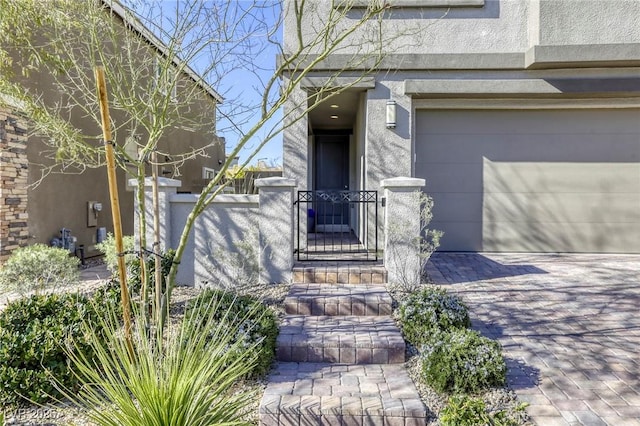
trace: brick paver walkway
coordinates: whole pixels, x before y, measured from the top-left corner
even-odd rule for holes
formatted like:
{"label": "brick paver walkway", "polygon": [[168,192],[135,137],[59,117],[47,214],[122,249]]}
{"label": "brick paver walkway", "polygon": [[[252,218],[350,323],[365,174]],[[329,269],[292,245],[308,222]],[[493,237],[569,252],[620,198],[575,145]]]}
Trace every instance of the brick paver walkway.
{"label": "brick paver walkway", "polygon": [[[260,425],[265,426],[333,425],[376,426],[424,426],[428,412],[405,368],[405,343],[398,328],[391,317],[391,298],[384,286],[367,284],[298,283],[293,285],[285,301],[286,315],[282,321],[277,342],[278,367],[271,374],[260,405]],[[337,268],[324,274],[339,276]],[[372,277],[372,271],[362,270],[367,277]],[[316,271],[310,271],[310,276],[317,277]],[[358,282],[362,281],[361,276],[356,276]]]}
{"label": "brick paver walkway", "polygon": [[534,423],[542,426],[563,425],[601,425],[624,426],[640,425],[640,256],[605,255],[515,255],[440,253],[433,255],[428,268],[433,281],[464,297],[472,312],[473,326],[484,334],[501,342],[509,368],[508,381],[520,399],[530,404],[528,411]]}

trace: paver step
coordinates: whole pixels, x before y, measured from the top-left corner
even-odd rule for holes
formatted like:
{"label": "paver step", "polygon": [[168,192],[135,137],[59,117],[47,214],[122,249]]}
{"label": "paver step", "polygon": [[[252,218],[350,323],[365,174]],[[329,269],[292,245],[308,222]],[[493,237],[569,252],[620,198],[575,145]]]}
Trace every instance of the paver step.
{"label": "paver step", "polygon": [[276,369],[271,375],[259,408],[260,424],[264,426],[287,425],[359,425],[422,426],[426,424],[427,410],[420,399],[414,384],[408,375],[403,365],[352,365],[309,363],[279,363]]}
{"label": "paver step", "polygon": [[376,284],[382,284],[387,282],[387,272],[384,266],[380,265],[326,265],[324,266],[316,264],[312,266],[305,264],[296,264],[292,269],[293,283],[312,283],[367,284],[371,283]]}
{"label": "paver step", "polygon": [[280,326],[280,333],[277,340],[277,357],[279,361],[294,362],[318,362],[364,364],[404,363],[405,359],[405,343],[400,331],[395,324],[392,318],[387,316],[318,316],[286,315]]}
{"label": "paver step", "polygon": [[331,316],[344,315],[367,316],[392,315],[392,300],[384,286],[374,285],[316,284],[293,284],[285,301],[285,313],[295,315]]}

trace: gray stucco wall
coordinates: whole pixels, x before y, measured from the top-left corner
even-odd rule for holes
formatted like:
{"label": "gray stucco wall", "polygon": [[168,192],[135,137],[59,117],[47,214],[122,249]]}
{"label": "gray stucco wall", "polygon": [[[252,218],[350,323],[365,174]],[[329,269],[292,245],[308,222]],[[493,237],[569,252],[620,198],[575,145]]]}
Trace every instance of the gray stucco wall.
{"label": "gray stucco wall", "polygon": [[[423,2],[417,1],[405,4],[425,5],[421,7],[393,7],[385,11],[380,24],[373,22],[365,26],[344,43],[342,54],[363,52],[362,40],[375,39],[377,30],[381,30],[384,41],[382,48],[385,54],[434,54],[523,52],[526,48],[536,45],[563,45],[633,43],[640,43],[640,1],[629,0],[485,0],[483,7],[428,7],[429,3],[439,5],[445,2]],[[365,8],[357,8],[347,13],[332,8],[330,1],[317,0],[307,2],[302,27],[303,37],[306,42],[313,39],[320,22],[327,20],[330,15],[337,16],[344,13],[344,18],[338,28],[345,28],[353,24],[364,12]],[[290,12],[285,19],[284,45],[289,50],[297,45],[296,24],[293,16]],[[397,64],[397,68],[403,68],[403,64]]]}
{"label": "gray stucco wall", "polygon": [[624,43],[640,43],[640,2],[633,0],[562,0],[539,0],[539,9],[540,44],[545,45],[598,44]]}
{"label": "gray stucco wall", "polygon": [[205,287],[211,285],[227,287],[258,283],[259,274],[258,213],[258,196],[252,195],[220,195],[205,211],[196,221],[194,232],[194,254],[193,258],[194,276],[194,286],[199,287]]}
{"label": "gray stucco wall", "polygon": [[[525,1],[503,0],[486,0],[484,7],[445,8],[441,7],[403,8],[392,8],[385,12],[380,27],[377,22],[372,22],[356,32],[340,53],[361,53],[363,48],[360,41],[375,39],[377,30],[381,29],[385,42],[382,49],[387,53],[452,53],[475,52],[511,52],[523,50],[527,43],[527,20],[529,3]],[[310,3],[306,8],[303,24],[303,36],[307,41],[315,37],[314,29],[318,28],[317,22],[324,20],[331,14],[335,16],[343,12],[331,9],[331,1],[317,0]],[[296,45],[295,23],[290,13],[285,21],[285,48]],[[347,13],[343,23],[338,28],[346,28],[354,23],[364,13],[364,9],[357,9]]]}
{"label": "gray stucco wall", "polygon": [[[238,287],[263,283],[281,283],[290,281],[293,262],[293,189],[297,183],[289,179],[277,177],[256,179],[255,184],[259,191],[258,195],[237,194],[217,196],[196,219],[188,238],[178,271],[177,284],[192,286]],[[159,178],[160,249],[177,248],[185,225],[198,199],[199,194],[177,194],[181,182],[173,179]],[[147,223],[147,249],[153,245],[153,228],[151,192],[151,180],[147,177],[145,192]],[[136,234],[138,231],[138,215],[136,214]]]}

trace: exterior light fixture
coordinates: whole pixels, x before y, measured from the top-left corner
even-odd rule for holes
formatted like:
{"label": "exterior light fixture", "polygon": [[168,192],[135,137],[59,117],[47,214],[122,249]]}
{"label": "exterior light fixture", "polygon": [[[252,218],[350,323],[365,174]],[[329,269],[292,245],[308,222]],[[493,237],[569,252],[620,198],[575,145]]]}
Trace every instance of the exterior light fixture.
{"label": "exterior light fixture", "polygon": [[330,118],[333,119],[337,119],[339,118],[338,115],[331,115]]}
{"label": "exterior light fixture", "polygon": [[339,105],[335,104],[331,104],[330,107],[331,108],[335,109],[339,108]]}
{"label": "exterior light fixture", "polygon": [[386,128],[391,129],[395,129],[396,127],[396,101],[392,100],[388,100],[386,103]]}

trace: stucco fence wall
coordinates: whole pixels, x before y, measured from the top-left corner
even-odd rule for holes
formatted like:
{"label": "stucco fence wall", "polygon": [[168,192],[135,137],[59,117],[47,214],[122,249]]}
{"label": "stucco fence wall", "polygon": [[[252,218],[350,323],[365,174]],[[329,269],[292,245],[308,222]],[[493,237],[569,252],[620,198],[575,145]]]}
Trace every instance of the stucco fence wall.
{"label": "stucco fence wall", "polygon": [[[230,287],[260,283],[287,283],[291,281],[294,258],[294,206],[296,182],[291,179],[273,177],[256,180],[258,195],[236,194],[218,195],[196,220],[179,267],[177,279],[178,284],[206,287],[212,285]],[[179,194],[180,180],[159,178],[160,227],[160,242],[162,250],[177,247],[184,226],[199,194]],[[393,178],[381,182],[386,200],[386,210],[394,221],[384,221],[384,228],[400,222],[405,230],[414,229],[407,235],[416,235],[419,231],[419,204],[415,204],[415,194],[424,184],[424,180],[412,178]],[[406,270],[419,268],[418,253],[410,253],[412,247],[403,241],[385,238],[384,261],[389,273],[390,283],[402,276],[406,276]],[[151,246],[153,239],[151,180],[147,179],[145,186],[145,202],[147,222],[147,245]],[[134,229],[138,229],[138,214]],[[403,271],[397,270],[401,263]]]}

